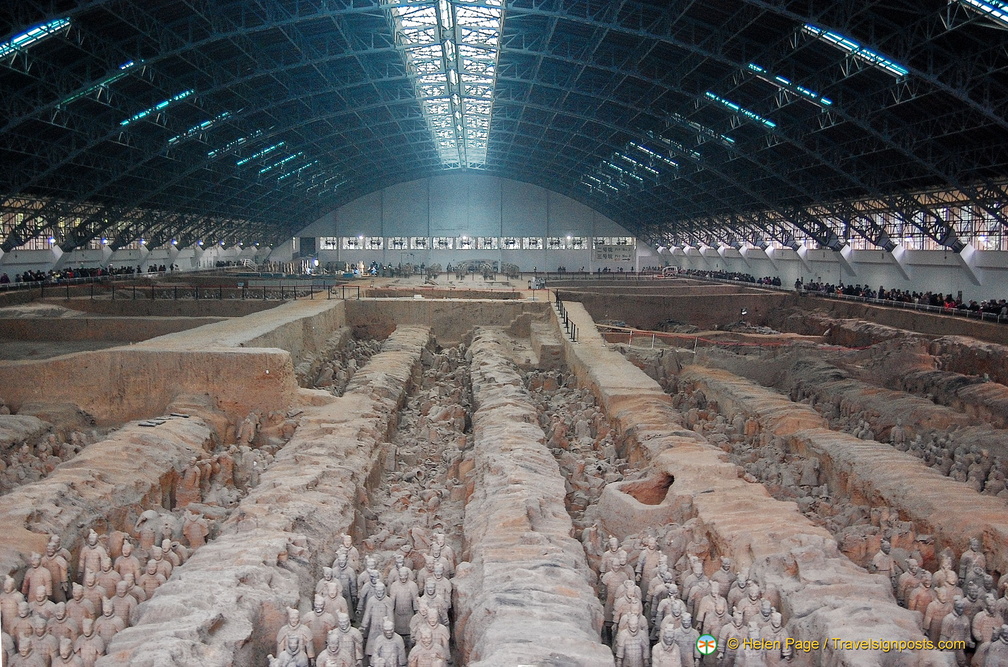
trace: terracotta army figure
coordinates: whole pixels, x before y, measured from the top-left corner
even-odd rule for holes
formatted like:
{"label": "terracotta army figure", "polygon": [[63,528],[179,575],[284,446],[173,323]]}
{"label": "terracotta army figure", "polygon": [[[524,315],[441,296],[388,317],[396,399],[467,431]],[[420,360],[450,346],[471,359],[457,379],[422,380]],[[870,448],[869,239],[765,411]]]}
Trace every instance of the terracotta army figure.
{"label": "terracotta army figure", "polygon": [[731,622],[722,627],[721,633],[717,636],[718,658],[718,665],[724,667],[734,667],[738,653],[738,649],[729,648],[729,640],[736,640],[736,645],[740,646],[742,641],[747,635],[747,630],[743,619],[743,615],[741,611],[736,609],[733,613]]}
{"label": "terracotta army figure", "polygon": [[356,662],[351,660],[344,660],[339,656],[340,640],[340,636],[338,632],[334,630],[327,636],[325,649],[316,656],[316,667],[356,667]]}
{"label": "terracotta army figure", "polygon": [[167,580],[172,574],[174,567],[172,563],[164,557],[164,552],[161,546],[151,546],[150,552],[151,556],[150,560],[156,564],[157,572],[163,576]]}
{"label": "terracotta army figure", "polygon": [[332,651],[332,638],[336,639],[337,648],[336,653],[339,657],[340,662],[330,663],[340,665],[348,664],[357,667],[362,667],[364,654],[363,637],[358,629],[351,627],[349,615],[341,613],[337,619],[337,628],[330,633],[330,640],[326,644]]}
{"label": "terracotta army figure", "polygon": [[638,596],[639,590],[632,581],[627,580],[623,582],[620,595],[614,600],[613,613],[614,647],[615,645],[615,635],[618,635],[619,629],[625,625],[624,618],[639,617],[643,612],[642,604]]}
{"label": "terracotta army figure", "polygon": [[112,568],[112,560],[108,557],[103,557],[101,564],[101,568],[96,574],[97,581],[98,585],[105,589],[110,594],[116,590],[117,585],[121,580],[121,575]]}
{"label": "terracotta army figure", "polygon": [[734,584],[730,589],[726,597],[729,608],[733,609],[744,599],[748,596],[748,587],[750,583],[748,577],[748,571],[744,570],[740,572]]}
{"label": "terracotta army figure", "polygon": [[431,578],[434,582],[436,590],[439,596],[445,600],[447,609],[451,610],[453,586],[451,581],[448,577],[445,569],[443,563],[439,562],[434,565],[434,572]]}
{"label": "terracotta army figure", "polygon": [[134,581],[138,581],[143,572],[143,567],[134,552],[133,546],[131,542],[127,541],[123,543],[121,555],[116,558],[114,562],[114,569],[123,577],[130,573],[134,575]]}
{"label": "terracotta army figure", "polygon": [[114,598],[111,598],[114,612],[115,615],[121,619],[127,628],[131,625],[136,608],[138,604],[136,599],[129,592],[129,584],[124,581],[119,581],[116,585]]}
{"label": "terracotta army figure", "polygon": [[[393,557],[393,560],[386,563],[383,581],[386,583],[386,588],[390,587],[392,583],[399,579],[399,570],[405,566],[405,557],[402,552],[396,552]],[[412,580],[412,572],[411,575]]]}
{"label": "terracotta army figure", "polygon": [[953,601],[949,598],[948,591],[945,587],[938,587],[935,592],[935,598],[926,608],[922,625],[924,631],[932,642],[937,642],[940,634],[942,622],[947,614],[951,613],[952,609]]}
{"label": "terracotta army figure", "polygon": [[11,630],[10,635],[19,637],[26,634],[31,635],[33,632],[31,622],[33,618],[29,604],[26,600],[18,603],[18,616],[13,620],[13,624],[9,626],[5,626],[5,630]]}
{"label": "terracotta army figure", "polygon": [[49,662],[43,654],[34,647],[33,635],[21,635],[18,640],[18,653],[12,657],[9,663],[9,667],[49,667]]}
{"label": "terracotta army figure", "polygon": [[59,639],[68,638],[72,641],[76,640],[80,633],[80,626],[73,618],[68,615],[65,602],[55,603],[53,616],[49,620],[48,631]]}
{"label": "terracotta army figure", "polygon": [[32,643],[35,650],[45,657],[47,664],[51,664],[53,659],[58,656],[58,652],[59,640],[55,637],[47,632],[48,625],[45,619],[36,616],[32,620]]}
{"label": "terracotta army figure", "polygon": [[436,645],[433,639],[433,634],[431,628],[427,627],[422,627],[419,631],[417,642],[411,651],[408,657],[408,667],[434,667],[437,665],[441,665],[446,658],[442,652],[440,646]]}
{"label": "terracotta army figure", "polygon": [[887,576],[892,584],[895,578],[896,568],[895,562],[890,554],[891,550],[891,543],[887,540],[883,540],[881,544],[880,551],[875,554],[868,568],[870,572],[881,574]]}
{"label": "terracotta army figure", "polygon": [[1001,626],[994,628],[991,634],[991,638],[987,641],[978,645],[970,664],[971,666],[984,667],[988,664],[988,656],[991,646],[1000,642]]}
{"label": "terracotta army figure", "polygon": [[343,534],[341,549],[345,550],[348,562],[353,570],[357,571],[360,567],[361,563],[359,551],[353,544],[352,537],[348,534]]}
{"label": "terracotta army figure", "polygon": [[451,573],[449,576],[454,576],[454,570],[458,563],[454,551],[450,546],[446,544],[446,535],[442,532],[434,533],[434,544],[437,544],[440,550],[441,556],[447,560],[450,565],[447,571]]}
{"label": "terracotta army figure", "polygon": [[[376,584],[381,582],[379,570],[373,568],[369,568],[361,575],[367,578],[361,583],[359,580],[358,587],[358,596],[357,605],[355,609],[356,617],[360,620],[369,599],[372,595]],[[368,557],[373,564],[373,558]]]}
{"label": "terracotta army figure", "polygon": [[920,612],[922,617],[926,612],[928,606],[935,598],[935,592],[931,587],[931,578],[925,575],[920,581],[919,585],[910,593],[908,603],[908,610]]}
{"label": "terracotta army figure", "polygon": [[1008,625],[1002,625],[1000,632],[1000,639],[996,642],[992,642],[988,650],[986,661],[984,667],[1008,667]]}
{"label": "terracotta army figure", "polygon": [[355,609],[358,597],[357,582],[357,575],[355,571],[349,564],[349,558],[347,553],[341,552],[336,558],[332,567],[334,575],[334,578],[338,579],[342,587],[342,594],[347,603],[348,609]]}
{"label": "terracotta army figure", "polygon": [[[965,603],[962,598],[956,598],[953,602],[953,610],[942,619],[939,641],[965,641],[967,648],[974,648],[969,618],[964,615]],[[957,664],[961,667],[967,664],[964,650],[956,649],[955,654]]]}
{"label": "terracotta army figure", "polygon": [[1000,627],[1003,623],[1003,620],[996,610],[996,601],[993,594],[989,593],[982,598],[983,602],[981,608],[974,616],[971,624],[973,639],[978,645],[982,643],[990,641],[993,630]]}
{"label": "terracotta army figure", "polygon": [[102,606],[103,614],[96,619],[94,624],[95,632],[105,641],[106,647],[114,635],[125,628],[125,623],[116,615],[111,599],[106,598],[102,600]]}
{"label": "terracotta army figure", "polygon": [[667,627],[660,633],[660,641],[654,645],[651,655],[651,667],[682,667],[682,661],[678,645],[674,640],[674,631],[671,627]]}
{"label": "terracotta army figure", "polygon": [[179,478],[175,488],[175,493],[176,507],[183,508],[191,504],[202,502],[201,485],[202,472],[200,468],[196,457],[191,457],[186,467]]}
{"label": "terracotta army figure", "polygon": [[14,620],[17,616],[17,612],[18,604],[26,599],[20,591],[16,590],[16,583],[13,577],[8,575],[4,578],[3,591],[0,595],[0,622],[5,630],[11,628]]}
{"label": "terracotta army figure", "polygon": [[615,643],[615,667],[649,667],[651,662],[650,647],[646,628],[641,628],[638,614],[629,614],[626,626],[617,632]]}
{"label": "terracotta army figure", "polygon": [[336,628],[337,622],[335,616],[326,610],[324,597],[320,595],[315,595],[313,603],[313,610],[308,616],[306,623],[311,632],[314,651],[316,656],[320,654],[326,646],[328,633]]}
{"label": "terracotta army figure", "polygon": [[325,566],[323,568],[323,577],[316,583],[315,592],[317,594],[325,595],[327,588],[329,582],[338,581],[334,579],[333,571],[331,567]]}
{"label": "terracotta army figure", "polygon": [[31,609],[33,614],[43,619],[48,620],[53,614],[55,609],[55,605],[46,595],[46,591],[44,587],[40,585],[35,588],[33,598],[28,604]]}
{"label": "terracotta army figure", "polygon": [[138,604],[147,600],[147,596],[144,590],[138,586],[137,586],[132,573],[128,573],[124,576],[123,581],[127,586],[127,591],[131,596],[135,598]]}
{"label": "terracotta army figure", "polygon": [[209,532],[209,527],[207,521],[203,516],[190,511],[186,510],[183,521],[183,533],[190,548],[194,550],[204,545]]}
{"label": "terracotta army figure", "polygon": [[747,587],[748,596],[735,607],[743,612],[744,621],[746,625],[758,615],[760,611],[761,592],[758,586],[751,582]]}
{"label": "terracotta army figure", "polygon": [[409,623],[413,616],[418,611],[419,596],[417,584],[410,579],[410,569],[403,567],[399,569],[397,578],[388,588],[388,595],[393,605],[393,621],[395,628],[395,632],[405,638],[409,636]]}
{"label": "terracotta army figure", "polygon": [[395,632],[395,624],[391,619],[385,618],[382,622],[382,635],[377,637],[372,655],[372,664],[379,658],[384,659],[386,664],[392,667],[406,667],[408,660],[403,637]]}
{"label": "terracotta army figure", "polygon": [[299,649],[305,653],[307,658],[311,660],[315,658],[312,633],[309,627],[301,622],[300,613],[296,608],[287,608],[288,623],[281,627],[277,634],[276,641],[277,653],[278,657],[288,645],[287,638],[291,635],[297,634],[300,638]]}
{"label": "terracotta army figure", "polygon": [[[757,642],[745,644],[737,650],[736,655],[735,665],[739,667],[764,667],[766,664],[766,650],[762,645]],[[759,630],[755,623],[748,624],[747,638],[751,640],[759,640]]]}
{"label": "terracotta army figure", "polygon": [[610,571],[611,562],[614,560],[618,560],[618,553],[620,550],[619,540],[614,536],[610,536],[605,550],[601,556],[599,571],[604,574]]}
{"label": "terracotta army figure", "polygon": [[144,572],[137,581],[137,585],[142,589],[148,598],[152,596],[158,587],[166,582],[166,577],[158,571],[158,564],[153,560],[149,560],[147,564]]}
{"label": "terracotta army figure", "polygon": [[723,556],[720,560],[720,568],[710,576],[710,580],[717,583],[719,587],[719,594],[726,597],[737,577],[732,569],[732,559]]}
{"label": "terracotta army figure", "polygon": [[53,588],[53,581],[51,572],[46,568],[42,566],[42,555],[34,551],[30,556],[30,565],[24,576],[21,591],[27,599],[33,599],[36,590],[39,586],[43,587],[46,597],[51,597]]}
{"label": "terracotta army figure", "polygon": [[699,633],[692,625],[692,618],[689,613],[683,612],[681,619],[681,627],[674,630],[673,634],[675,642],[678,644],[684,667],[689,667],[696,664],[701,657],[696,646],[697,641],[699,638]]}
{"label": "terracotta army figure", "polygon": [[431,630],[434,642],[441,650],[444,656],[448,656],[450,648],[450,632],[447,626],[439,621],[436,614],[433,609],[429,609],[426,619],[426,624]]}
{"label": "terracotta army figure", "polygon": [[85,572],[89,570],[97,573],[101,568],[102,558],[108,557],[106,550],[100,543],[98,534],[92,529],[87,538],[85,545],[82,546],[78,560],[77,567],[78,576],[83,577]]}
{"label": "terracotta army figure", "polygon": [[328,583],[324,595],[324,599],[325,611],[333,616],[333,618],[338,619],[340,613],[350,613],[346,601],[342,594],[342,587],[336,579]]}
{"label": "terracotta army figure", "polygon": [[678,589],[674,582],[674,572],[666,567],[657,578],[657,583],[653,581],[649,589],[649,598],[648,605],[645,606],[645,611],[653,621],[662,602],[670,596],[670,594],[678,596]]}
{"label": "terracotta army figure", "polygon": [[613,611],[614,603],[624,582],[628,580],[627,574],[620,566],[618,560],[614,559],[609,559],[609,570],[601,579],[606,591],[606,598],[604,606],[605,632],[602,639],[611,641],[615,636],[615,631],[613,627]]}
{"label": "terracotta army figure", "polygon": [[296,633],[292,633],[286,636],[284,646],[284,650],[280,652],[276,658],[270,656],[269,667],[309,667],[310,661],[306,654],[303,644],[304,640],[302,636]]}
{"label": "terracotta army figure", "polygon": [[719,597],[716,601],[713,610],[707,612],[703,619],[700,630],[702,634],[709,634],[714,637],[718,637],[723,627],[727,624],[731,624],[731,618],[727,610],[727,604],[724,598]]}
{"label": "terracotta army figure", "polygon": [[434,568],[440,563],[443,567],[444,576],[449,577],[454,576],[454,566],[449,559],[444,556],[442,550],[442,546],[435,542],[430,546],[430,554],[433,560]]}
{"label": "terracotta army figure", "polygon": [[642,600],[648,599],[650,583],[656,573],[661,552],[657,549],[657,539],[650,535],[646,538],[644,546],[638,558],[635,569],[636,577],[636,581],[640,583],[642,594]]}
{"label": "terracotta army figure", "polygon": [[42,556],[41,563],[51,574],[52,584],[52,597],[55,602],[66,601],[69,593],[69,587],[68,564],[65,558],[61,555],[57,549],[57,544],[51,540],[47,544],[46,549],[46,553]]}
{"label": "terracotta army figure", "polygon": [[774,645],[780,647],[766,651],[766,667],[778,667],[790,662],[793,657],[793,649],[787,645],[789,637],[783,626],[780,612],[772,611],[769,625],[764,626],[761,632],[761,638],[775,643]]}
{"label": "terracotta army figure", "polygon": [[377,639],[382,633],[382,626],[384,618],[393,618],[393,603],[386,595],[385,584],[379,580],[374,585],[373,593],[369,598],[363,614],[360,626],[360,630],[365,640],[365,654],[370,658],[374,653]]}
{"label": "terracotta army figure", "polygon": [[986,570],[986,560],[981,548],[981,543],[979,539],[975,537],[970,539],[968,548],[961,556],[959,560],[959,570],[958,572],[959,580],[965,582],[967,576],[972,570],[975,565],[979,564],[982,570]]}
{"label": "terracotta army figure", "polygon": [[[907,570],[898,577],[896,590],[897,598],[900,603],[908,605],[911,591],[916,588],[923,576],[917,560],[913,558],[907,558]],[[928,579],[931,574],[928,573]]]}
{"label": "terracotta army figure", "polygon": [[432,578],[426,584],[423,596],[420,599],[426,603],[429,609],[429,614],[436,618],[439,623],[447,626],[449,618],[447,602],[438,594],[436,584]]}
{"label": "terracotta army figure", "polygon": [[72,640],[68,638],[64,638],[60,640],[57,658],[52,662],[52,666],[83,667],[83,662],[81,658],[74,653]]}

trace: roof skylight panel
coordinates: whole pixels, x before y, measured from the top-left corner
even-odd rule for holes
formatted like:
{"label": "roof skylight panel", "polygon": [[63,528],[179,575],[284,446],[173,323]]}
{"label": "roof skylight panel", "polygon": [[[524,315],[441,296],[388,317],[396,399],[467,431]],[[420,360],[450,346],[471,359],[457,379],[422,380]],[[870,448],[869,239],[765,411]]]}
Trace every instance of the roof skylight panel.
{"label": "roof skylight panel", "polygon": [[839,50],[864,63],[889,73],[899,79],[905,78],[909,73],[908,69],[883,55],[867,48],[855,41],[838,33],[820,28],[810,24],[804,24],[802,31],[811,36],[820,38]]}

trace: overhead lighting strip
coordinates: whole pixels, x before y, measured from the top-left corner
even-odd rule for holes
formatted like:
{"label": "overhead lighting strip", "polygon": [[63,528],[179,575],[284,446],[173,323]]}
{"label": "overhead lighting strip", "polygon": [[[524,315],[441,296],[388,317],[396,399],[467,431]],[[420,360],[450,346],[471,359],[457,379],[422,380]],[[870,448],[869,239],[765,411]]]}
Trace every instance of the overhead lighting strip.
{"label": "overhead lighting strip", "polygon": [[893,75],[898,79],[905,78],[910,73],[907,68],[882,55],[863,46],[857,42],[836,32],[825,30],[810,24],[804,24],[802,31],[809,35],[822,39],[836,48],[865,63]]}
{"label": "overhead lighting strip", "polygon": [[194,89],[188,89],[175,95],[168,99],[161,102],[154,106],[139,112],[130,117],[120,122],[120,125],[124,127],[143,119],[164,109],[174,103],[182,100],[194,94]]}
{"label": "overhead lighting strip", "polygon": [[84,90],[69,96],[60,101],[56,106],[62,108],[77,100],[85,97],[93,93],[107,89],[110,85],[130,74],[132,69],[144,63],[142,61],[138,62],[131,60],[119,66],[118,70],[108,75],[96,83],[90,86]]}
{"label": "overhead lighting strip", "polygon": [[261,150],[250,156],[239,160],[236,162],[236,166],[242,166],[253,160],[260,158],[286,145],[283,141]]}
{"label": "overhead lighting strip", "polygon": [[60,18],[32,28],[13,37],[9,40],[0,44],[0,58],[19,52],[31,45],[41,41],[60,32],[69,28],[71,24],[70,18]]}
{"label": "overhead lighting strip", "polygon": [[766,69],[754,63],[749,63],[747,67],[757,78],[777,87],[779,90],[783,90],[794,94],[800,98],[810,102],[824,109],[830,108],[833,104],[832,100],[800,85],[794,83],[782,76],[770,74]]}
{"label": "overhead lighting strip", "polygon": [[262,135],[264,130],[257,130],[250,135],[236,139],[226,144],[221,148],[208,151],[207,156],[209,159],[213,159],[230,152]]}
{"label": "overhead lighting strip", "polygon": [[231,112],[224,112],[214,118],[204,121],[190,128],[185,132],[170,138],[167,142],[170,146],[195,136],[210,129],[215,125],[231,116]]}
{"label": "overhead lighting strip", "polygon": [[736,143],[735,139],[714,130],[694,121],[687,119],[678,113],[673,113],[667,118],[671,121],[683,127],[689,128],[698,133],[701,137],[705,137],[716,141],[727,147],[734,147]]}
{"label": "overhead lighting strip", "polygon": [[705,95],[709,100],[713,101],[726,108],[745,117],[754,122],[761,124],[766,128],[773,129],[777,126],[775,122],[761,116],[737,104],[719,96],[711,91],[706,91]]}
{"label": "overhead lighting strip", "polygon": [[264,174],[297,158],[303,156],[303,152],[300,151],[292,155],[286,157],[263,168],[259,170],[259,174]]}
{"label": "overhead lighting strip", "polygon": [[395,0],[387,5],[392,19],[397,41],[442,162],[446,167],[467,168],[485,167],[504,11],[503,0],[441,0],[421,2]]}

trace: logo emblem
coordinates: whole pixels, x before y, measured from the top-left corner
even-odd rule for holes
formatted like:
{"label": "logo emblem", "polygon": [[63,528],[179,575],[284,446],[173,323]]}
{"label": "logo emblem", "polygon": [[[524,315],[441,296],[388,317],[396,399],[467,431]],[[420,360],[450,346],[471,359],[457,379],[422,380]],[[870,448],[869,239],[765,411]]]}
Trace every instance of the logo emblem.
{"label": "logo emblem", "polygon": [[717,642],[714,636],[708,634],[704,634],[699,637],[696,642],[696,648],[701,655],[706,656],[714,653],[717,647]]}

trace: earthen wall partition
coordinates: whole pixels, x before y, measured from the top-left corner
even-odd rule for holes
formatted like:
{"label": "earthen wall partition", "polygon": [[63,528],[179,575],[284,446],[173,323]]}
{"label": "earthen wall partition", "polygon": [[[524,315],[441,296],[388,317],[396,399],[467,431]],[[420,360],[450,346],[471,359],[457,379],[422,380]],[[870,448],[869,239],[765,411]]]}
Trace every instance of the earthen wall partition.
{"label": "earthen wall partition", "polygon": [[0,339],[12,339],[22,341],[105,341],[137,342],[221,321],[220,317],[129,317],[109,316],[105,317],[60,317],[0,318]]}
{"label": "earthen wall partition", "polygon": [[[692,431],[683,428],[662,387],[620,355],[608,349],[582,305],[567,303],[568,315],[579,325],[579,342],[564,341],[567,363],[583,385],[591,389],[622,437],[627,457],[650,469],[652,476],[668,475],[673,479],[663,503],[671,506],[679,524],[695,519],[706,533],[713,548],[707,570],[715,568],[713,558],[722,554],[733,558],[738,568],[750,567],[750,575],[778,599],[790,633],[797,638],[818,641],[833,637],[848,640],[881,639],[924,640],[915,615],[897,605],[887,579],[869,574],[842,555],[830,533],[815,526],[799,512],[795,504],[774,500],[762,485],[745,482],[723,452]],[[905,665],[906,655],[869,651],[849,651],[829,646],[811,657],[816,665]],[[912,658],[915,665],[949,665],[952,657],[936,652],[920,651]]]}
{"label": "earthen wall partition", "polygon": [[861,440],[849,434],[830,430],[821,416],[813,409],[723,370],[691,366],[683,369],[681,380],[690,383],[723,406],[757,418],[766,431],[783,437],[787,447],[798,455],[818,458],[831,488],[844,491],[860,504],[888,507],[897,511],[902,519],[913,522],[918,534],[931,534],[937,538],[936,551],[949,547],[959,554],[967,548],[971,537],[982,537],[990,567],[999,572],[1008,572],[1008,555],[1003,547],[1008,541],[1008,507],[1002,499],[981,495],[967,485],[948,478],[915,457],[873,440]]}
{"label": "earthen wall partition", "polygon": [[332,563],[342,533],[348,532],[361,539],[359,501],[379,479],[385,443],[397,423],[398,412],[420,372],[421,350],[431,344],[430,330],[423,327],[400,327],[383,343],[382,350],[355,374],[342,398],[331,397],[322,405],[305,407],[296,432],[222,527],[220,536],[195,552],[141,608],[138,622],[115,636],[99,665],[168,665],[202,667],[224,667],[265,664],[266,653],[276,653],[274,638],[286,619],[286,608],[310,598],[323,566]]}
{"label": "earthen wall partition", "polygon": [[296,358],[315,347],[345,322],[341,301],[296,301],[265,311],[151,339],[138,344],[35,361],[0,362],[0,386],[4,387],[4,398],[15,410],[26,401],[63,401],[77,404],[103,425],[160,415],[177,395],[209,393],[217,398],[219,407],[235,422],[253,410],[287,409],[296,399],[298,390],[293,371],[292,355]]}
{"label": "earthen wall partition", "polygon": [[512,301],[469,299],[375,299],[347,300],[346,305],[346,319],[358,336],[384,337],[397,325],[420,325],[430,327],[439,345],[443,347],[459,344],[476,326],[507,326],[524,313],[528,313],[535,317],[546,318],[549,306],[545,301]]}
{"label": "earthen wall partition", "polygon": [[572,521],[565,507],[565,485],[559,466],[547,447],[535,407],[514,364],[505,353],[506,336],[490,329],[478,329],[470,346],[474,412],[473,417],[475,480],[473,493],[466,504],[464,523],[465,551],[469,561],[460,565],[455,578],[457,641],[466,664],[492,667],[515,664],[613,666],[612,652],[599,642],[603,610],[592,587],[596,575],[590,570],[581,544],[571,537]]}

